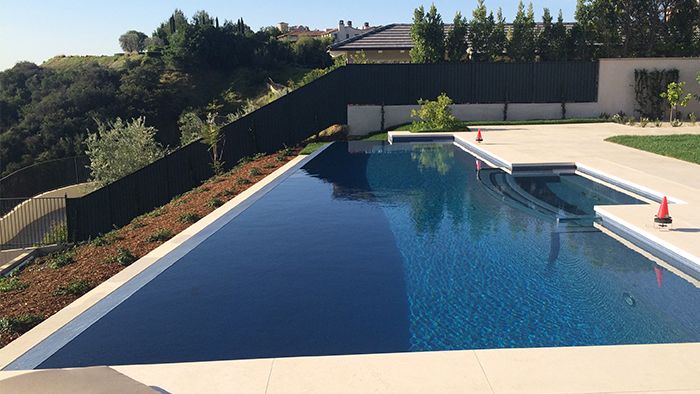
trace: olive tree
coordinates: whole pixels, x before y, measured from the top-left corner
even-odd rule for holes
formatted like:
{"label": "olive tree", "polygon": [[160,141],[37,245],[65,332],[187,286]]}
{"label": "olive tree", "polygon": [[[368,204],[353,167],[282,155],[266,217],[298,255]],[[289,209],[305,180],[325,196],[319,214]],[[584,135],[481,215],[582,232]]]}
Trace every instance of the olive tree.
{"label": "olive tree", "polygon": [[692,94],[684,92],[685,82],[671,82],[668,86],[666,91],[661,93],[661,97],[665,99],[669,105],[670,109],[670,121],[672,125],[676,125],[674,121],[679,107],[683,107],[687,106],[692,97]]}
{"label": "olive tree", "polygon": [[146,45],[146,40],[148,36],[140,31],[130,30],[125,33],[119,37],[119,42],[122,49],[127,53],[136,53],[141,52],[145,49]]}
{"label": "olive tree", "polygon": [[165,150],[155,139],[156,129],[145,125],[145,118],[141,117],[128,121],[124,121],[120,118],[108,123],[98,122],[97,132],[89,133],[85,141],[86,153],[90,160],[91,179],[101,186],[111,183],[151,163],[165,155]]}

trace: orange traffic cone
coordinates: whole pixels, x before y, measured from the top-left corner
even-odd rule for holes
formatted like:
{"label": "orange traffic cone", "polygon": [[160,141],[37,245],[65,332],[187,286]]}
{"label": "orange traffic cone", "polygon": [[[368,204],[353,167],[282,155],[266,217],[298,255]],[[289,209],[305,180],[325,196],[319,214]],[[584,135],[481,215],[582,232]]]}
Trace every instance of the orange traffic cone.
{"label": "orange traffic cone", "polygon": [[483,141],[482,134],[481,135],[481,131],[479,128],[478,131],[476,138],[476,142],[480,143],[481,142]]}
{"label": "orange traffic cone", "polygon": [[669,213],[668,203],[666,195],[664,196],[661,203],[658,211],[654,218],[654,223],[660,227],[663,228],[667,227],[672,224],[672,218]]}

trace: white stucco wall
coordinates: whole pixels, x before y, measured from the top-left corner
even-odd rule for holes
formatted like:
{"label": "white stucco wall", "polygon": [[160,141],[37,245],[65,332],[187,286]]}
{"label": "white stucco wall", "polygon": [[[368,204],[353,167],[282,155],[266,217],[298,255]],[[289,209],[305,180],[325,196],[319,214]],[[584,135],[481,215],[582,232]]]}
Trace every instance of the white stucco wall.
{"label": "white stucco wall", "polygon": [[[692,93],[700,94],[700,86],[695,79],[700,69],[700,58],[645,58],[641,59],[601,59],[597,102],[587,103],[566,103],[566,118],[596,117],[603,113],[612,114],[622,111],[629,115],[639,116],[634,111],[636,104],[634,94],[634,70],[644,68],[650,70],[675,68],[679,70],[680,81],[686,82],[686,90]],[[381,129],[381,110],[379,106],[360,106],[348,105],[348,125],[350,135],[363,135]],[[554,104],[509,104],[508,109],[508,120],[561,119],[561,103]],[[485,120],[502,120],[504,104],[459,104],[452,106],[453,112],[458,119],[474,121]],[[410,110],[418,108],[417,104],[403,106],[385,106],[385,128],[411,122]],[[700,102],[693,100],[689,106],[682,110],[684,115],[693,112],[700,115]]]}

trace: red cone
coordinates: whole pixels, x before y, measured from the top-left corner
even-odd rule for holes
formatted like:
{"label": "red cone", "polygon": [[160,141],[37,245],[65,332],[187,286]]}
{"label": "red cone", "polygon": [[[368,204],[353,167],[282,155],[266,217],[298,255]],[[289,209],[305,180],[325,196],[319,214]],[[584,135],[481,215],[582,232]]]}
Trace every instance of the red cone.
{"label": "red cone", "polygon": [[653,268],[655,271],[657,284],[658,288],[661,288],[662,286],[663,272],[661,268],[657,266]]}
{"label": "red cone", "polygon": [[481,131],[479,128],[478,131],[476,138],[476,141],[480,143],[481,142],[483,141],[482,134],[481,135]]}
{"label": "red cone", "polygon": [[662,219],[668,218],[670,217],[669,213],[667,197],[665,196],[664,196],[656,216],[657,218]]}

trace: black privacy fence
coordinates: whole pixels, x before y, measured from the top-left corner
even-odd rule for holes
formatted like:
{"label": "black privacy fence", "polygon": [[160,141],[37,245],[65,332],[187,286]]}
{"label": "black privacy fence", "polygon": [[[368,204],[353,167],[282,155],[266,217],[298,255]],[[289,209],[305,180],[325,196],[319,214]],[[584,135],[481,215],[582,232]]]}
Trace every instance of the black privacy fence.
{"label": "black privacy fence", "polygon": [[[597,100],[598,82],[598,62],[561,62],[556,63],[450,64],[429,65],[391,64],[349,65],[335,70],[316,80],[243,117],[224,128],[225,144],[223,159],[228,170],[242,158],[258,153],[270,153],[299,143],[331,125],[347,123],[347,104],[402,105],[415,104],[418,99],[432,99],[444,91],[457,103],[536,103],[591,102]],[[196,142],[179,149],[151,164],[113,183],[79,198],[68,198],[66,207],[69,241],[83,241],[127,224],[134,218],[168,202],[174,197],[194,188],[213,175],[206,145]]]}

